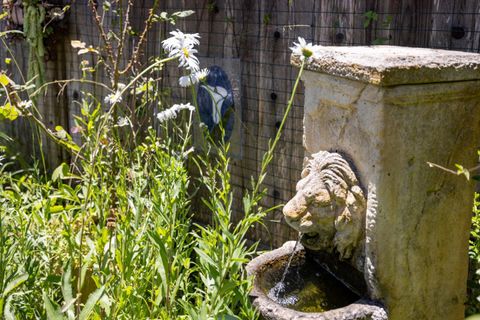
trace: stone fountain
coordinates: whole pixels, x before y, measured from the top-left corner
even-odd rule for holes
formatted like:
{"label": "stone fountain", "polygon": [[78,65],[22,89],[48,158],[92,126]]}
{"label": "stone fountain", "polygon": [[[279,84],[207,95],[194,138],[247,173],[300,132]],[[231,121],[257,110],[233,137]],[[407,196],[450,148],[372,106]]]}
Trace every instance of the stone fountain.
{"label": "stone fountain", "polygon": [[[305,87],[304,126],[304,145],[307,156],[296,193],[283,209],[287,223],[303,234],[300,246],[288,241],[283,247],[261,255],[250,262],[246,270],[255,277],[252,299],[265,319],[410,320],[463,320],[468,268],[468,242],[474,185],[463,178],[427,163],[453,169],[456,162],[468,167],[475,167],[480,131],[480,54],[428,49],[386,46],[367,47],[321,47],[318,58],[308,63],[302,79]],[[315,303],[323,308],[296,308],[302,299],[311,300],[303,290],[311,281],[302,278],[319,273],[318,292],[322,292]],[[292,272],[293,293],[271,294],[282,278],[283,270],[290,261]],[[333,292],[342,286],[355,294],[350,299],[343,299],[347,294]],[[338,283],[329,283],[320,271],[330,274]],[[302,61],[294,55],[291,62],[298,67]]]}

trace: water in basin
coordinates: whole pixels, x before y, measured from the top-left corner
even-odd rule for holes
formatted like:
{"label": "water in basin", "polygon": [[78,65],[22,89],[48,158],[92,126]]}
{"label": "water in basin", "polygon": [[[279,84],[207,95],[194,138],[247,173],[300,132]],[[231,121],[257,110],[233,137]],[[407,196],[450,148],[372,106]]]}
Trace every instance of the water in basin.
{"label": "water in basin", "polygon": [[290,266],[283,282],[280,281],[282,277],[283,272],[279,273],[278,278],[272,281],[264,287],[269,298],[281,305],[288,308],[304,312],[321,312],[346,306],[358,300],[360,297],[352,291],[323,267],[315,262],[309,260],[299,265]]}

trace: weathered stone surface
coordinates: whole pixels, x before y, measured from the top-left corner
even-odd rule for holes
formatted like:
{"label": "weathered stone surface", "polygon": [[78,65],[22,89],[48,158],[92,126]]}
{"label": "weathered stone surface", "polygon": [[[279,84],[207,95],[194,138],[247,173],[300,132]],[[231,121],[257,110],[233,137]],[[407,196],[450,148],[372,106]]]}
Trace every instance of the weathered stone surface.
{"label": "weathered stone surface", "polygon": [[[371,48],[361,51],[362,55],[371,54],[371,60],[356,58],[358,48],[341,47],[338,51],[330,50],[331,56],[325,65],[317,68],[322,73],[307,71],[304,75],[305,92],[304,143],[307,153],[313,154],[323,150],[340,153],[351,159],[357,169],[356,173],[367,200],[365,228],[365,275],[372,297],[384,301],[391,320],[422,319],[463,320],[468,262],[468,241],[474,185],[461,177],[428,166],[427,161],[451,168],[458,163],[470,168],[476,164],[476,152],[480,135],[480,81],[459,81],[477,79],[480,56],[455,52],[446,53],[436,50],[398,49],[401,55],[386,55],[385,51],[398,52],[392,48]],[[325,62],[317,61],[308,68],[312,68]]]}
{"label": "weathered stone surface", "polygon": [[350,260],[355,267],[362,271],[364,266],[363,259],[363,248],[366,202],[365,197],[354,172],[349,163],[339,154],[322,151],[312,155],[302,172],[302,178],[297,184],[297,194],[282,208],[287,223],[298,231],[303,233],[302,242],[308,249],[325,251],[337,253],[342,260]]}
{"label": "weathered stone surface", "polygon": [[379,304],[367,299],[361,299],[345,307],[332,310],[320,313],[309,313],[301,312],[286,308],[269,299],[260,286],[258,279],[268,272],[272,272],[272,267],[277,261],[281,260],[286,261],[292,253],[294,249],[297,257],[305,254],[305,249],[300,245],[295,248],[295,242],[290,240],[284,244],[281,248],[265,253],[257,257],[248,263],[247,268],[248,275],[255,277],[253,289],[250,294],[253,300],[253,303],[257,308],[263,319],[268,320],[387,320],[387,314],[384,308]]}
{"label": "weathered stone surface", "polygon": [[[306,66],[307,70],[319,72],[383,86],[390,86],[406,84],[446,82],[473,80],[480,79],[480,54],[444,50],[434,49],[388,46],[365,46],[351,47],[341,46],[337,47],[325,46],[319,50],[319,57],[311,62]],[[292,55],[292,64],[299,66],[300,62],[299,57]]]}

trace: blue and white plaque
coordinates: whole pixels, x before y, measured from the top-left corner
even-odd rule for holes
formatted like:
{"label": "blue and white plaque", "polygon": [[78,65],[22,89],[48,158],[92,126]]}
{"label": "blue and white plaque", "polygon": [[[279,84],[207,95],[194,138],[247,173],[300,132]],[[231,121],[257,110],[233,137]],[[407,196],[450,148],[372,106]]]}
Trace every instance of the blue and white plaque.
{"label": "blue and white plaque", "polygon": [[200,115],[200,119],[208,128],[211,134],[215,137],[221,132],[220,128],[223,127],[224,131],[224,141],[228,141],[231,137],[234,125],[234,103],[232,87],[227,75],[225,71],[218,66],[211,66],[205,82],[199,84],[197,99]]}

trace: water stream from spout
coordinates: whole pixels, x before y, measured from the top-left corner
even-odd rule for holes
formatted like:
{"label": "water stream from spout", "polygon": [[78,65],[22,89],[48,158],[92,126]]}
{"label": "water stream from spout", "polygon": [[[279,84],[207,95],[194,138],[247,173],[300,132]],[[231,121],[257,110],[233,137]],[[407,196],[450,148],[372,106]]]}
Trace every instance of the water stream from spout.
{"label": "water stream from spout", "polygon": [[[287,263],[284,270],[280,281],[269,291],[268,295],[271,299],[275,301],[284,300],[284,298],[286,291],[287,287],[285,281],[287,275],[297,247],[303,236],[303,234],[299,232],[298,238],[296,241]],[[295,301],[285,301],[283,302],[291,303],[295,303]]]}
{"label": "water stream from spout", "polygon": [[285,283],[284,282],[293,258],[295,254],[295,251],[297,247],[303,236],[303,233],[299,232],[298,237],[293,248],[292,253],[291,253],[287,264],[283,273],[282,277],[280,281],[281,283]]}

